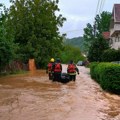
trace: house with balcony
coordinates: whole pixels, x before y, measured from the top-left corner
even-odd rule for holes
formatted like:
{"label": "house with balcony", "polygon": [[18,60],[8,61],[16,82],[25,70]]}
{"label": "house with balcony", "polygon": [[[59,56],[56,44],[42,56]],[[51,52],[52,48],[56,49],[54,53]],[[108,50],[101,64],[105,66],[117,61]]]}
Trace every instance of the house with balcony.
{"label": "house with balcony", "polygon": [[120,4],[114,4],[113,8],[111,21],[110,26],[110,37],[109,41],[111,48],[113,48],[117,50],[118,49],[120,49]]}

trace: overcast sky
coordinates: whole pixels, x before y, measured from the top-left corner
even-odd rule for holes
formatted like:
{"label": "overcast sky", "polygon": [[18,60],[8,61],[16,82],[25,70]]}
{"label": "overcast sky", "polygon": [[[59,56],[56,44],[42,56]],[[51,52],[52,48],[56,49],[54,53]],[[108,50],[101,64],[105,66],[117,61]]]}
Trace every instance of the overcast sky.
{"label": "overcast sky", "polygon": [[[97,12],[98,14],[101,9],[102,11],[100,12],[105,11],[107,11],[112,12],[113,6],[115,3],[119,3],[120,5],[120,0],[66,0],[59,0],[59,4],[58,5],[60,9],[60,14],[62,14],[65,18],[66,16],[67,21],[63,23],[65,24],[62,26],[64,27],[60,28],[61,35],[63,33],[67,33],[67,37],[70,38],[81,36],[83,35],[83,30],[86,26],[87,23],[89,23],[93,24],[95,15],[96,15],[96,10],[97,10],[99,10]],[[7,6],[9,6],[9,0],[0,0],[0,4],[1,2],[3,3]],[[98,1],[101,1],[99,2],[100,4],[103,1],[103,4],[101,8],[99,4],[98,9],[97,8],[98,2]]]}

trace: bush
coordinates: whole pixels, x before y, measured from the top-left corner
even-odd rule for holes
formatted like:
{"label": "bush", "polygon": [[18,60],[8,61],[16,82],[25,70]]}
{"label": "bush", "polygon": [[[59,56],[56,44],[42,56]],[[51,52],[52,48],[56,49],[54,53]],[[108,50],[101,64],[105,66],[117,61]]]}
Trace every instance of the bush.
{"label": "bush", "polygon": [[111,49],[107,49],[109,50],[105,50],[102,55],[101,58],[102,61],[105,62],[119,61],[120,59],[120,48],[119,50]]}
{"label": "bush", "polygon": [[120,65],[111,63],[102,63],[96,64],[98,63],[93,63],[90,68],[91,77],[95,79],[101,86],[103,89],[108,91],[116,93],[120,93]]}
{"label": "bush", "polygon": [[120,93],[120,65],[114,64],[109,65],[111,66],[107,66],[107,69],[104,69],[104,70],[101,81],[101,85],[103,89],[113,92],[118,93]]}
{"label": "bush", "polygon": [[98,62],[92,62],[90,65],[90,73],[92,78],[95,79],[96,79],[96,75],[94,69],[95,71],[95,69],[98,64]]}

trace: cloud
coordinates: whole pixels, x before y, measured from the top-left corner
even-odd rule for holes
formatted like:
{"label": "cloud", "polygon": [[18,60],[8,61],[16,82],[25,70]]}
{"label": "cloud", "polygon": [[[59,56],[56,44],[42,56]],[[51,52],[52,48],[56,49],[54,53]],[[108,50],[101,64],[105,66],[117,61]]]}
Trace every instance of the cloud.
{"label": "cloud", "polygon": [[[61,34],[67,32],[69,38],[70,37],[74,37],[78,36],[83,35],[83,30],[86,26],[87,23],[89,23],[93,24],[95,15],[96,13],[96,11],[98,0],[59,0],[59,2],[58,6],[60,9],[59,15],[60,14],[62,14],[64,18],[65,16],[67,20],[66,22],[65,22],[63,27],[61,28],[60,29]],[[104,11],[108,11],[112,12],[113,5],[116,3],[119,3],[120,5],[120,0],[106,0],[104,5],[103,8]],[[2,4],[3,3],[8,7],[10,5],[9,0],[2,0]]]}
{"label": "cloud", "polygon": [[95,14],[95,12],[97,5],[97,0],[89,0],[91,1],[87,0],[70,0],[69,2],[66,0],[60,0],[59,2],[59,6],[61,10],[61,12],[65,13],[63,14],[68,14],[69,13],[71,15],[80,15],[89,16],[89,14]]}
{"label": "cloud", "polygon": [[[59,0],[59,2],[58,7],[60,8],[60,12],[65,18],[66,16],[67,21],[64,24],[62,28],[60,28],[60,32],[62,33],[67,32],[68,36],[66,37],[70,37],[69,38],[78,36],[83,35],[83,30],[86,26],[87,23],[89,23],[93,24],[95,16],[96,16],[96,10],[98,2],[98,0]],[[105,3],[103,7],[103,11],[110,11],[111,13],[114,3],[119,3],[120,5],[120,0],[112,0],[108,1],[105,1]]]}
{"label": "cloud", "polygon": [[[88,0],[70,0],[69,2],[66,0],[60,0],[58,5],[60,9],[60,12],[67,20],[64,24],[62,28],[60,28],[60,32],[63,33],[67,33],[67,37],[68,37],[81,36],[83,35],[83,28],[87,26],[86,25],[87,23],[92,21],[94,20],[95,12],[97,2],[96,0],[92,0],[90,3]],[[91,5],[91,7],[92,8],[88,7],[88,3],[90,7]],[[94,4],[96,5],[93,5]]]}

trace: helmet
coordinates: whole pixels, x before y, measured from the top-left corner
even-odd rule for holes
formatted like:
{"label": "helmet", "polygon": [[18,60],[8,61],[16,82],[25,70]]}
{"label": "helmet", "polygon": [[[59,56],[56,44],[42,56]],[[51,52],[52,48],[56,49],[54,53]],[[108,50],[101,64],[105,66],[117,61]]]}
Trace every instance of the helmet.
{"label": "helmet", "polygon": [[60,63],[61,61],[59,57],[58,59],[57,57],[56,62]]}
{"label": "helmet", "polygon": [[50,62],[54,62],[54,58],[51,58]]}
{"label": "helmet", "polygon": [[73,60],[70,60],[70,64],[74,63],[73,62]]}

